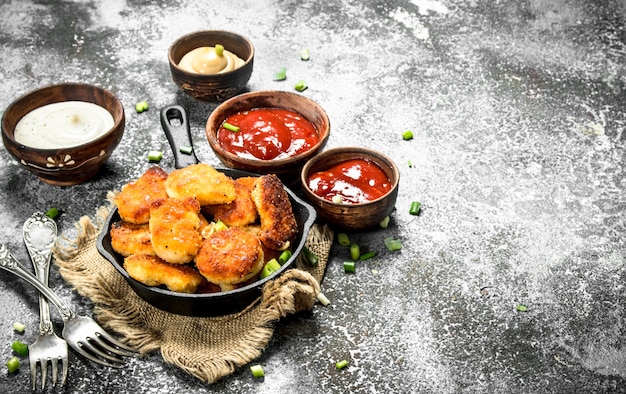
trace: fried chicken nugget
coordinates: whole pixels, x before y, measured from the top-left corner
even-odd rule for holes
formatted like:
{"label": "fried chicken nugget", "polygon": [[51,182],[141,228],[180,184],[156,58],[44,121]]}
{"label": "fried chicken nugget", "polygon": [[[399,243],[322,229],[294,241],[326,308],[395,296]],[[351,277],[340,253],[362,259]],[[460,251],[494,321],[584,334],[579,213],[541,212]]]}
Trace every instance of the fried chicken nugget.
{"label": "fried chicken nugget", "polygon": [[200,205],[209,205],[229,203],[236,198],[234,180],[223,173],[218,171],[211,166],[207,164],[200,163],[179,169],[173,170],[166,181],[165,185],[168,196],[176,198],[189,197],[195,197],[200,203]]}
{"label": "fried chicken nugget", "polygon": [[111,241],[111,247],[115,251],[123,256],[129,256],[134,254],[151,255],[155,255],[151,242],[151,234],[148,224],[135,224],[122,221],[112,223],[110,231]]}
{"label": "fried chicken nugget", "polygon": [[148,286],[157,286],[164,285],[170,290],[175,292],[190,293],[195,293],[204,279],[195,269],[187,265],[173,265],[166,262],[157,256],[141,255],[132,255],[124,258],[124,268],[132,278]]}
{"label": "fried chicken nugget", "polygon": [[261,230],[259,233],[259,237],[262,243],[270,249],[279,250],[283,250],[289,247],[291,241],[296,235],[298,230],[296,218],[293,212],[289,197],[280,180],[276,175],[263,175],[258,178],[255,183],[251,195],[258,211],[261,225]]}
{"label": "fried chicken nugget", "polygon": [[221,221],[228,226],[235,227],[242,227],[254,223],[258,215],[256,207],[251,197],[250,190],[247,186],[235,179],[234,186],[235,186],[236,198],[231,202],[226,204],[212,205],[206,205],[202,207],[202,212],[212,216],[217,221]]}
{"label": "fried chicken nugget", "polygon": [[149,227],[151,234],[151,241],[155,254],[170,264],[184,264],[190,262],[198,251],[202,237],[200,233],[201,229],[200,210],[200,205],[195,198],[189,197],[185,198],[169,198],[154,200],[151,203]]}
{"label": "fried chicken nugget", "polygon": [[118,213],[123,221],[138,224],[148,223],[150,212],[150,200],[158,198],[163,198],[167,197],[165,186],[165,182],[169,175],[161,168],[157,166],[153,166],[146,171],[141,177],[124,185],[121,190],[113,200],[118,209]]}
{"label": "fried chicken nugget", "polygon": [[235,286],[252,278],[260,272],[264,265],[264,257],[260,241],[256,236],[236,227],[231,227],[213,233],[202,242],[200,249],[195,258],[196,266],[201,274],[210,282],[219,285],[222,291],[232,290]]}

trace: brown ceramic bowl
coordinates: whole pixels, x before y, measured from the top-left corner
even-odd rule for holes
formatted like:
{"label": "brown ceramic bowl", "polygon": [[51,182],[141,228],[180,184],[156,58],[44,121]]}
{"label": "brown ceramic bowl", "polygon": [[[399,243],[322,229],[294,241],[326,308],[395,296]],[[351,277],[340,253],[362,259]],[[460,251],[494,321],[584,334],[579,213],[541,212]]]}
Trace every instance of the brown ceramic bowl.
{"label": "brown ceramic bowl", "polygon": [[[66,186],[82,183],[96,175],[117,146],[123,136],[125,125],[125,116],[122,104],[114,94],[107,90],[97,86],[79,83],[65,83],[45,87],[26,94],[10,104],[3,115],[1,125],[3,142],[8,151],[18,162],[45,182],[55,185]],[[112,114],[114,121],[113,127],[100,137],[84,144],[65,148],[47,149],[40,149],[26,146],[14,140],[14,133],[16,125],[23,116],[35,109],[45,105],[65,101],[82,101],[96,104],[106,109]]]}
{"label": "brown ceramic bowl", "polygon": [[[206,135],[210,145],[216,155],[225,165],[229,167],[261,174],[276,174],[286,183],[290,184],[300,179],[300,172],[305,163],[319,152],[325,145],[328,139],[330,131],[330,124],[328,116],[322,107],[315,102],[299,94],[283,91],[258,91],[241,94],[222,103],[209,116],[206,126]],[[250,110],[257,108],[279,108],[291,110],[301,115],[314,125],[318,132],[320,139],[317,145],[307,151],[296,156],[273,160],[266,160],[243,158],[224,149],[220,144],[217,138],[217,133],[224,121],[230,116],[242,111]]]}
{"label": "brown ceramic bowl", "polygon": [[[316,156],[306,163],[301,172],[302,187],[305,199],[316,209],[319,219],[338,229],[353,230],[364,230],[378,225],[386,216],[390,215],[394,209],[398,193],[400,175],[397,166],[389,157],[377,151],[361,147],[341,147],[327,150]],[[324,199],[314,193],[308,186],[308,179],[310,175],[318,171],[325,170],[334,165],[354,158],[366,158],[378,165],[385,173],[391,182],[391,190],[383,196],[373,201],[357,204],[335,203]]]}
{"label": "brown ceramic bowl", "polygon": [[[170,47],[168,53],[168,58],[173,80],[184,92],[196,99],[203,101],[222,101],[235,95],[244,89],[250,78],[253,70],[254,48],[251,42],[246,38],[233,32],[217,30],[207,30],[190,33],[176,40]],[[180,68],[178,64],[185,54],[194,49],[207,46],[214,46],[221,43],[225,49],[235,54],[244,61],[243,66],[232,71],[219,74],[199,74],[186,71]]]}

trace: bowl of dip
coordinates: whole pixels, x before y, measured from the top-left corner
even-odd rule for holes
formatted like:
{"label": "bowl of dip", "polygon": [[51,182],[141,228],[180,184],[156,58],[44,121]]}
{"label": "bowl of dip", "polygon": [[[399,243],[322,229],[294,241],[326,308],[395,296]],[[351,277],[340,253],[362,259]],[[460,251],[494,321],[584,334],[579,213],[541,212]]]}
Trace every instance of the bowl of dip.
{"label": "bowl of dip", "polygon": [[206,135],[210,145],[217,157],[228,167],[264,174],[276,174],[286,183],[299,182],[301,169],[307,161],[323,149],[329,137],[330,131],[330,121],[324,109],[314,101],[297,93],[267,90],[244,93],[227,100],[221,104],[210,114],[206,126]]}
{"label": "bowl of dip", "polygon": [[338,229],[353,230],[362,230],[374,227],[393,212],[397,198],[400,175],[396,164],[387,156],[377,151],[362,147],[341,147],[327,150],[317,155],[305,164],[301,172],[301,180],[304,197],[315,208],[320,220]]}
{"label": "bowl of dip", "polygon": [[173,80],[185,93],[198,100],[218,102],[231,97],[244,90],[252,74],[254,55],[254,47],[250,40],[243,36],[233,32],[218,30],[206,30],[195,32],[182,36],[171,45],[168,52],[168,59]]}
{"label": "bowl of dip", "polygon": [[65,83],[41,88],[26,94],[14,101],[3,113],[1,125],[3,142],[8,151],[22,166],[36,175],[44,182],[55,185],[66,186],[82,183],[97,174],[119,143],[123,135],[125,126],[125,117],[122,104],[112,92],[97,86],[79,83]]}

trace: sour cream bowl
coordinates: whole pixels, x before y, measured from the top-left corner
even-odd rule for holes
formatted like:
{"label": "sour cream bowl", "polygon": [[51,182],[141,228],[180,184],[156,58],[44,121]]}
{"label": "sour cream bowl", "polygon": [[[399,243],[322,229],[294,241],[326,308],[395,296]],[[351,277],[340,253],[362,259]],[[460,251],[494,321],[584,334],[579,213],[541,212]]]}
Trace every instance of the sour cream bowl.
{"label": "sour cream bowl", "polygon": [[[119,143],[123,135],[125,127],[125,117],[122,104],[114,94],[107,90],[97,86],[79,83],[65,83],[45,87],[28,93],[17,99],[4,111],[1,124],[3,142],[9,153],[25,168],[36,175],[44,182],[55,185],[68,186],[85,182],[97,174]],[[82,140],[75,140],[68,135],[66,139],[62,134],[54,139],[54,146],[39,145],[33,142],[29,142],[18,135],[16,140],[16,128],[21,121],[35,113],[49,108],[53,109],[43,116],[61,123],[60,129],[66,130],[72,126],[84,134],[90,134],[89,138]],[[39,132],[45,129],[43,125],[38,128],[36,119],[30,126],[32,132]],[[78,103],[80,107],[73,116],[72,103]],[[58,113],[56,108],[60,103],[63,108]],[[48,124],[46,133],[53,133]],[[103,121],[99,118],[103,115],[107,119]]]}

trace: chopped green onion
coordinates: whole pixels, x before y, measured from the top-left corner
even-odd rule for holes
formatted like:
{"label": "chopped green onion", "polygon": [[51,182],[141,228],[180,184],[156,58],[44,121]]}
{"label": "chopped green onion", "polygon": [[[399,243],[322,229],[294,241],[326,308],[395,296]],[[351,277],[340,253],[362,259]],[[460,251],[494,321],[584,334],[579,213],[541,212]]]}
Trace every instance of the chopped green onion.
{"label": "chopped green onion", "polygon": [[250,366],[250,370],[254,378],[261,378],[265,376],[262,366],[257,364],[258,365],[254,365]]}
{"label": "chopped green onion", "polygon": [[269,276],[282,267],[274,257],[267,262],[266,263],[262,270],[260,274],[261,279]]}
{"label": "chopped green onion", "polygon": [[411,204],[409,211],[410,214],[413,215],[418,215],[420,211],[421,205],[421,203],[417,201],[413,201]]}
{"label": "chopped green onion", "polygon": [[12,350],[16,352],[19,356],[27,356],[28,354],[28,345],[18,340],[17,340],[13,342],[11,346]]}
{"label": "chopped green onion", "polygon": [[240,129],[240,127],[235,125],[233,125],[227,122],[225,122],[221,125],[226,129],[234,132],[238,132]]}
{"label": "chopped green onion", "polygon": [[214,48],[214,51],[217,56],[223,56],[224,50],[224,46],[220,44],[216,44]]}
{"label": "chopped green onion", "polygon": [[22,333],[25,331],[26,327],[23,323],[19,322],[14,322],[13,325],[14,330],[17,332]]}
{"label": "chopped green onion", "polygon": [[360,255],[360,249],[358,245],[353,243],[350,246],[350,255],[352,260],[355,261],[359,259]]}
{"label": "chopped green onion", "polygon": [[348,361],[344,359],[345,360],[338,361],[335,365],[337,369],[342,369],[348,366]]}
{"label": "chopped green onion", "polygon": [[191,146],[181,146],[179,149],[179,150],[181,153],[190,155],[193,151],[193,147]]}
{"label": "chopped green onion", "polygon": [[330,304],[330,300],[322,293],[320,293],[322,292],[318,293],[316,297],[321,304],[325,306],[329,305]]}
{"label": "chopped green onion", "polygon": [[390,221],[390,216],[387,216],[379,223],[380,227],[385,229],[389,227],[388,226]]}
{"label": "chopped green onion", "polygon": [[526,312],[528,309],[526,305],[522,304],[518,304],[516,307],[516,310],[520,312]]}
{"label": "chopped green onion", "polygon": [[274,78],[272,78],[276,81],[281,81],[286,79],[287,78],[286,73],[286,69],[285,67],[281,67],[278,72],[274,73]]}
{"label": "chopped green onion", "polygon": [[136,102],[135,109],[137,113],[141,113],[148,110],[149,106],[147,102],[146,101],[142,101],[137,103]]}
{"label": "chopped green onion", "polygon": [[148,152],[148,160],[151,162],[157,162],[161,161],[163,154],[163,152],[162,151],[152,150]]}
{"label": "chopped green onion", "polygon": [[405,140],[409,140],[413,139],[414,136],[412,131],[410,130],[408,130],[402,133],[402,138]]}
{"label": "chopped green onion", "polygon": [[213,230],[218,231],[223,230],[228,228],[228,227],[225,223],[220,220],[219,220],[213,224]]}
{"label": "chopped green onion", "polygon": [[278,261],[281,265],[285,263],[291,258],[292,254],[293,253],[289,250],[284,250],[280,255],[278,259]]}
{"label": "chopped green onion", "polygon": [[402,245],[401,240],[397,239],[395,239],[392,237],[388,237],[384,239],[384,243],[388,250],[391,251],[396,251],[401,249]]}
{"label": "chopped green onion", "polygon": [[376,252],[372,251],[370,251],[365,253],[361,255],[360,254],[359,260],[367,260],[372,258],[376,256]]}
{"label": "chopped green onion", "polygon": [[301,92],[307,89],[308,87],[305,81],[303,80],[301,80],[297,82],[294,87],[298,92]]}
{"label": "chopped green onion", "polygon": [[313,266],[317,266],[319,261],[319,259],[317,255],[316,255],[312,252],[305,246],[303,249],[303,252],[305,260],[309,265]]}
{"label": "chopped green onion", "polygon": [[339,195],[334,195],[333,197],[332,195],[331,201],[334,203],[339,204],[343,203],[343,196]]}
{"label": "chopped green onion", "polygon": [[411,160],[408,160],[408,164],[407,162],[409,168],[413,168],[413,164]]}
{"label": "chopped green onion", "polygon": [[344,271],[346,273],[354,273],[355,271],[355,262],[353,261],[347,261],[343,263]]}
{"label": "chopped green onion", "polygon": [[13,373],[17,371],[20,367],[20,361],[17,357],[13,356],[6,362],[6,365],[9,373]]}
{"label": "chopped green onion", "polygon": [[348,234],[339,232],[337,235],[337,240],[340,246],[349,246],[350,244],[350,240]]}
{"label": "chopped green onion", "polygon": [[300,56],[301,60],[308,61],[310,58],[310,54],[309,50],[305,48],[300,51]]}
{"label": "chopped green onion", "polygon": [[46,211],[45,215],[51,219],[55,219],[59,215],[59,211],[58,208],[54,207],[52,207]]}

